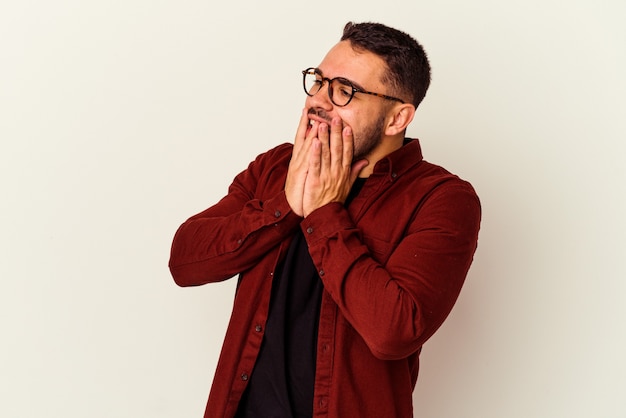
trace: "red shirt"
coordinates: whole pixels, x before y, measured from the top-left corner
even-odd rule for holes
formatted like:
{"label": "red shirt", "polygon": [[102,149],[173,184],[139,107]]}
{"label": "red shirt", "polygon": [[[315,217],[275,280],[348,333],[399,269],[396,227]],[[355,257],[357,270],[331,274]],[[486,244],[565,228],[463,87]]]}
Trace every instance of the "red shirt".
{"label": "red shirt", "polygon": [[318,209],[304,219],[291,212],[285,196],[284,187],[292,146],[286,143],[261,155],[234,179],[226,196],[215,205],[187,220],[176,233],[172,246],[170,269],[176,283],[184,287],[220,281],[241,274],[232,313],[204,417],[232,417],[252,372],[262,340],[268,310],[273,275],[277,265],[284,256],[296,227],[303,230],[312,258],[324,285],[319,323],[313,417],[412,417],[412,393],[417,380],[420,348],[443,322],[457,299],[476,249],[480,218],[480,203],[471,185],[437,166],[423,160],[418,140],[411,140],[406,145],[379,161],[359,194],[347,209],[339,203],[332,203]]}

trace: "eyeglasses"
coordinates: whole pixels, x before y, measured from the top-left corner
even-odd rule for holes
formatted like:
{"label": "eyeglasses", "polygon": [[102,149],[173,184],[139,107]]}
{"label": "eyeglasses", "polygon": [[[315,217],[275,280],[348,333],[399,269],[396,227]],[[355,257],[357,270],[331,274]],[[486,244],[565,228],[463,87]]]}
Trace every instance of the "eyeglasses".
{"label": "eyeglasses", "polygon": [[331,102],[337,106],[342,107],[348,105],[356,93],[362,93],[380,97],[384,99],[396,101],[404,104],[405,102],[398,98],[378,93],[371,92],[355,87],[351,81],[342,77],[336,77],[332,79],[323,76],[321,72],[318,68],[312,67],[302,71],[303,77],[303,86],[306,94],[312,97],[322,89],[324,82],[328,82],[328,94]]}

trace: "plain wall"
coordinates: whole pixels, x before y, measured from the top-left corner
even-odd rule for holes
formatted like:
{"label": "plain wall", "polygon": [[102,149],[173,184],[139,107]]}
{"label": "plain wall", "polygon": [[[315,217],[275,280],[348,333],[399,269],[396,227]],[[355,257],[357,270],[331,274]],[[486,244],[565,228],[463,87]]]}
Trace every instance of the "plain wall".
{"label": "plain wall", "polygon": [[427,48],[433,69],[433,84],[408,133],[421,139],[425,157],[472,182],[480,195],[484,212],[478,252],[462,293],[448,321],[424,347],[420,377],[414,394],[416,418],[626,417],[626,244],[626,175],[623,160],[626,155],[626,2],[593,0],[461,1],[248,1],[213,4],[207,1],[3,1],[0,11],[0,417],[125,418],[201,417],[230,313],[235,281],[188,289],[175,287],[167,268],[171,238],[180,223],[224,196],[231,179],[262,151],[293,138],[304,99],[300,70],[317,64],[338,39],[345,21],[379,21],[411,33]]}

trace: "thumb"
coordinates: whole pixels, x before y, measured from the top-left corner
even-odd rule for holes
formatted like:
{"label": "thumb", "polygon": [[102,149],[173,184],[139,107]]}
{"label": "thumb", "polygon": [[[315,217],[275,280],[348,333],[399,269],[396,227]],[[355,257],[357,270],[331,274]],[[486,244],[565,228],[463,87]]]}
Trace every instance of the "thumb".
{"label": "thumb", "polygon": [[361,159],[353,163],[351,169],[350,177],[351,183],[355,183],[354,182],[358,176],[362,169],[369,165],[369,161],[365,159]]}

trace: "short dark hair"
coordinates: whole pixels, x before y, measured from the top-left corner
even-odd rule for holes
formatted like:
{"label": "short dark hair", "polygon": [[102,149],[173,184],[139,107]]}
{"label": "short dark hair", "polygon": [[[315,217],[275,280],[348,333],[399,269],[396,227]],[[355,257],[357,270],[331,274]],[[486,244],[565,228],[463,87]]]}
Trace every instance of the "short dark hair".
{"label": "short dark hair", "polygon": [[375,54],[384,60],[388,68],[382,81],[390,84],[395,94],[399,94],[410,101],[416,108],[425,96],[430,83],[430,65],[426,53],[421,45],[416,40],[406,33],[379,23],[368,22],[362,23],[348,22],[344,28],[341,41],[349,41],[355,50],[365,50]]}

